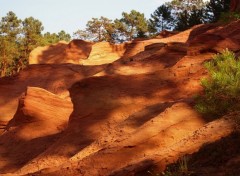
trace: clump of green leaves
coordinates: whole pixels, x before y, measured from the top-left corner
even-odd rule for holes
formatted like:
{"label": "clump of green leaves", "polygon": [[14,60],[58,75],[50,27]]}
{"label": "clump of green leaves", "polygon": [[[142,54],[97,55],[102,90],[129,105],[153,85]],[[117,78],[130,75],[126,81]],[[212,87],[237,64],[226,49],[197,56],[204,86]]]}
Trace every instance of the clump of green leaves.
{"label": "clump of green leaves", "polygon": [[240,13],[238,12],[225,12],[223,13],[222,13],[220,17],[220,21],[224,23],[228,23],[232,21],[235,21],[240,19]]}
{"label": "clump of green leaves", "polygon": [[194,173],[189,170],[189,158],[188,156],[184,156],[180,158],[177,162],[170,165],[165,169],[166,170],[160,173],[156,173],[149,171],[148,172],[150,176],[190,176]]}
{"label": "clump of green leaves", "polygon": [[192,173],[189,169],[189,163],[188,165],[189,158],[186,156],[181,157],[179,160],[177,160],[179,161],[171,165],[163,172],[162,173],[161,175],[164,176],[188,176],[192,175]]}
{"label": "clump of green leaves", "polygon": [[17,73],[28,65],[28,60],[30,53],[34,48],[59,42],[61,40],[70,41],[71,36],[64,31],[63,30],[56,34],[55,33],[51,34],[48,32],[43,35],[42,32],[44,28],[40,21],[32,17],[25,18],[24,20],[19,19],[15,13],[11,11],[5,16],[0,19],[0,77],[10,76]]}
{"label": "clump of green leaves", "polygon": [[223,115],[230,112],[239,110],[240,106],[240,63],[239,58],[236,58],[234,53],[226,49],[222,53],[215,55],[211,61],[205,63],[205,67],[206,67],[209,73],[209,77],[201,80],[201,83],[204,89],[204,93],[197,97],[196,109],[200,112],[206,114],[216,117]]}

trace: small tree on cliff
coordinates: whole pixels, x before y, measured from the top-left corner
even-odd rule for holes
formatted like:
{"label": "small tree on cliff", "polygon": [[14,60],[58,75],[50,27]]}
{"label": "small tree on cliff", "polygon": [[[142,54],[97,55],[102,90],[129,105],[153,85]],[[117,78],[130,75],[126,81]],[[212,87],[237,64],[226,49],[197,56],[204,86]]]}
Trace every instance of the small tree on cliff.
{"label": "small tree on cliff", "polygon": [[197,103],[196,107],[200,112],[208,114],[215,116],[220,116],[232,111],[239,111],[240,107],[240,64],[239,60],[240,58],[236,58],[233,52],[229,51],[230,50],[226,50],[219,54],[215,55],[213,60],[206,63],[205,66],[209,71],[210,77],[202,80],[202,85],[204,89],[204,94],[197,98]]}

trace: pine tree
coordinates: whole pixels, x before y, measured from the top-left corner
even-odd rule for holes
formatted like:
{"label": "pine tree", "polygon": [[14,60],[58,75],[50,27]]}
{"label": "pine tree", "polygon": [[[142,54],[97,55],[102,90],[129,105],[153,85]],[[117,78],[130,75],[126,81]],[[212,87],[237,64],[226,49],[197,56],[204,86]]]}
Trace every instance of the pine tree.
{"label": "pine tree", "polygon": [[55,33],[53,33],[47,32],[43,34],[43,38],[42,43],[44,45],[50,45],[58,42],[59,40],[58,35]]}
{"label": "pine tree", "polygon": [[107,41],[111,42],[112,38],[112,35],[114,31],[114,26],[113,21],[105,17],[100,17],[99,19],[97,18],[92,18],[92,20],[88,21],[86,27],[87,25],[86,30],[89,34],[89,36],[93,37],[93,40],[96,41]]}
{"label": "pine tree", "polygon": [[31,51],[38,46],[42,44],[42,36],[41,32],[42,32],[44,28],[39,20],[32,18],[34,17],[30,17],[25,19],[24,20],[22,23],[22,32],[23,36],[22,40],[23,50],[22,48],[23,53],[22,54],[22,58],[19,62],[20,68],[25,66],[28,62],[28,58]]}
{"label": "pine tree", "polygon": [[165,30],[169,30],[173,28],[173,23],[172,8],[170,6],[163,4],[155,10],[153,14],[151,14],[151,18],[149,20],[149,25],[150,29],[153,33],[155,32],[159,32]]}
{"label": "pine tree", "polygon": [[185,30],[189,28],[189,22],[188,24],[189,19],[189,15],[187,11],[187,10],[182,11],[184,12],[179,13],[176,22],[177,20],[175,30],[181,31]]}
{"label": "pine tree", "polygon": [[208,70],[210,77],[202,80],[202,85],[204,89],[204,94],[198,97],[196,107],[200,112],[209,114],[215,116],[220,116],[232,111],[240,110],[239,102],[240,104],[240,65],[239,58],[235,57],[234,53],[228,50],[225,50],[220,54],[215,55],[213,59],[205,64],[205,66]]}
{"label": "pine tree", "polygon": [[119,20],[115,20],[115,24],[116,28],[120,34],[120,35],[125,36],[126,40],[132,40],[133,38],[140,37],[145,37],[145,34],[148,30],[148,26],[147,21],[143,13],[138,12],[134,10],[133,10],[129,13],[123,12],[122,14],[122,18]]}
{"label": "pine tree", "polygon": [[73,38],[77,39],[86,40],[92,40],[92,38],[94,38],[89,32],[85,30],[79,30],[81,29],[77,30],[77,31],[73,33]]}
{"label": "pine tree", "polygon": [[58,36],[58,40],[60,41],[64,41],[68,42],[72,39],[71,38],[70,34],[67,33],[63,30],[62,30],[57,34]]}
{"label": "pine tree", "polygon": [[217,22],[220,18],[222,13],[224,12],[228,12],[230,8],[230,0],[210,0],[206,7],[205,15],[205,19],[206,18],[208,22]]}
{"label": "pine tree", "polygon": [[175,29],[178,30],[182,31],[187,29],[195,25],[204,23],[205,21],[203,14],[204,10],[204,9],[206,6],[206,4],[202,1],[204,0],[185,0],[179,1],[181,0],[176,0],[171,3],[173,8],[175,12],[174,17],[175,15],[175,25],[176,23]]}
{"label": "pine tree", "polygon": [[14,63],[18,59],[19,53],[18,47],[19,45],[19,40],[18,42],[19,37],[18,34],[20,34],[20,28],[21,20],[17,18],[17,17],[14,13],[10,11],[6,16],[1,19],[0,26],[0,61],[1,77],[6,76],[12,74],[13,70],[11,69],[10,69]]}

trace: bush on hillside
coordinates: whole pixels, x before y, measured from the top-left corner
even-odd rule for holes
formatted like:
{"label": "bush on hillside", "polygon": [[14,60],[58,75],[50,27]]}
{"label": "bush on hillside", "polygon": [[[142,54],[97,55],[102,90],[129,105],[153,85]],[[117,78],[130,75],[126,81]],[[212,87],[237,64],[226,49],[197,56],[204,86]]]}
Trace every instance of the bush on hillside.
{"label": "bush on hillside", "polygon": [[235,21],[240,19],[240,13],[238,12],[225,12],[221,14],[220,18],[220,22],[227,23],[231,23],[229,22]]}
{"label": "bush on hillside", "polygon": [[201,83],[204,89],[204,93],[198,96],[197,99],[196,108],[199,112],[210,115],[214,117],[220,116],[230,112],[239,110],[240,108],[240,58],[236,58],[233,52],[232,52],[227,49],[222,52],[222,53],[215,55],[211,61],[205,63],[205,67],[206,67],[209,73],[209,77],[201,80]]}

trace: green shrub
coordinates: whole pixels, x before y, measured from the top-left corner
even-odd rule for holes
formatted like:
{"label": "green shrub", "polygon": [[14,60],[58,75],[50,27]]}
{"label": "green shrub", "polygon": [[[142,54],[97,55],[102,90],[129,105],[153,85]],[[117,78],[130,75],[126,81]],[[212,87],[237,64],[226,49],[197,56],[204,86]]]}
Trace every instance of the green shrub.
{"label": "green shrub", "polygon": [[235,57],[234,53],[226,49],[220,54],[215,55],[211,61],[205,63],[205,67],[206,67],[209,73],[209,77],[201,80],[201,84],[204,89],[204,93],[198,96],[196,100],[196,108],[199,112],[210,115],[215,117],[223,115],[229,112],[239,110],[240,108],[240,60]]}
{"label": "green shrub", "polygon": [[240,18],[240,13],[238,12],[225,12],[221,14],[220,18],[220,22],[227,23],[228,23],[232,21],[239,20]]}
{"label": "green shrub", "polygon": [[189,163],[188,164],[189,159],[188,156],[184,156],[182,157],[175,163],[171,164],[161,173],[156,173],[149,171],[148,172],[149,176],[190,176],[194,173],[191,171],[190,171],[188,167]]}
{"label": "green shrub", "polygon": [[162,171],[162,176],[191,176],[193,174],[189,169],[189,162],[188,164],[189,158],[186,156],[184,156],[180,158],[176,163],[169,165],[165,171],[163,173]]}

